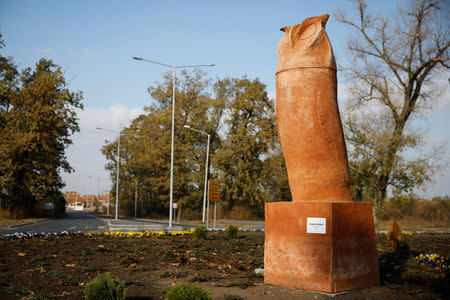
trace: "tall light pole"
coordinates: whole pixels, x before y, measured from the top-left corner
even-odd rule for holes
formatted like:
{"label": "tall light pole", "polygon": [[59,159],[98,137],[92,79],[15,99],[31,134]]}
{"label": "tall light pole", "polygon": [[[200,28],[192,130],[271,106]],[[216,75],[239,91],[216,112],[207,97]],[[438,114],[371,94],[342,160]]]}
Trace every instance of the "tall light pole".
{"label": "tall light pole", "polygon": [[[137,163],[134,165],[136,166],[135,183],[135,195],[134,212],[134,217],[136,220],[137,216],[137,209],[138,191],[138,178]],[[135,151],[135,155],[137,156],[137,150],[138,146],[134,147]]]}
{"label": "tall light pole", "polygon": [[208,172],[209,152],[210,138],[210,134],[207,133],[190,127],[191,126],[185,125],[184,126],[184,127],[200,133],[207,136],[207,150],[206,155],[205,174],[204,194],[203,201],[202,221],[203,222],[205,222],[205,212],[206,206],[207,190]]}
{"label": "tall light pole", "polygon": [[137,216],[137,206],[138,190],[138,179],[136,175],[135,182],[135,204],[134,217],[136,220]]}
{"label": "tall light pole", "polygon": [[122,133],[136,132],[140,130],[123,131],[120,127],[119,131],[101,128],[98,127],[95,129],[102,130],[116,133],[118,134],[117,153],[117,161],[116,166],[117,164],[116,181],[116,194],[115,213],[115,220],[119,219],[118,218],[118,214],[119,196],[119,179],[120,159],[120,137]]}
{"label": "tall light pole", "polygon": [[169,215],[169,228],[172,228],[173,218],[173,177],[174,152],[174,137],[175,115],[175,102],[176,70],[186,68],[205,67],[210,67],[215,65],[213,64],[203,64],[195,65],[175,66],[162,63],[150,60],[145,59],[141,57],[132,57],[133,59],[143,61],[149,62],[155,64],[160,65],[171,68],[173,73],[173,84],[172,107],[172,120],[171,143],[171,157],[170,180],[170,192]]}

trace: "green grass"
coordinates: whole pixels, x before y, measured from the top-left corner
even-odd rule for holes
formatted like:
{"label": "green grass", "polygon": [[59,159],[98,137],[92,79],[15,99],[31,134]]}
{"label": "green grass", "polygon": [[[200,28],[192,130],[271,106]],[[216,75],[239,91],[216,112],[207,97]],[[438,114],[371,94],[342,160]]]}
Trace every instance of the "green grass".
{"label": "green grass", "polygon": [[11,285],[5,288],[6,293],[10,295],[28,295],[29,293],[29,292],[28,288],[20,284],[16,284],[18,285]]}

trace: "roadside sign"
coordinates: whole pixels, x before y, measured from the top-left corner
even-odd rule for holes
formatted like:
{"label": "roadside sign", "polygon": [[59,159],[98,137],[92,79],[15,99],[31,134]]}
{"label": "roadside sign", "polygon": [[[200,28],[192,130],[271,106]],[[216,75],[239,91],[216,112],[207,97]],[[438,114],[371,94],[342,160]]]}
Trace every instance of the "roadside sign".
{"label": "roadside sign", "polygon": [[219,201],[220,197],[220,191],[219,193],[220,185],[220,184],[218,180],[216,180],[210,179],[209,182],[208,187],[209,185],[209,200],[214,201]]}
{"label": "roadside sign", "polygon": [[173,205],[172,203],[173,209],[177,209],[178,206],[177,203],[173,203]]}

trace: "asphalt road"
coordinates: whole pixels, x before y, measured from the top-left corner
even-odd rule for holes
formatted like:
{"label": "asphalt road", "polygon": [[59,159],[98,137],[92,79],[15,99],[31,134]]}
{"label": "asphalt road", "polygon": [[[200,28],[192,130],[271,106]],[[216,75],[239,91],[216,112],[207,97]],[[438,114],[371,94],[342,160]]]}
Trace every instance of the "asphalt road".
{"label": "asphalt road", "polygon": [[[0,235],[19,233],[55,233],[64,231],[71,232],[92,232],[115,231],[124,231],[122,232],[149,230],[152,231],[161,231],[168,230],[168,221],[141,219],[120,218],[116,220],[112,217],[100,216],[95,214],[84,212],[72,212],[68,211],[66,218],[52,218],[38,222],[25,224],[6,228],[0,226]],[[264,223],[247,221],[230,221],[225,223],[218,221],[216,230],[224,230],[230,224],[234,224],[242,229],[251,230],[264,230]],[[193,228],[206,225],[199,223],[182,223],[174,222],[171,230],[180,231],[186,228]],[[210,220],[209,228],[213,230],[213,225]]]}
{"label": "asphalt road", "polygon": [[34,233],[55,233],[64,231],[75,232],[81,231],[85,232],[98,231],[106,231],[106,226],[107,218],[97,216],[93,214],[82,212],[68,212],[66,218],[52,218],[34,223],[15,226],[7,228],[0,227],[0,235],[9,234],[17,232]]}

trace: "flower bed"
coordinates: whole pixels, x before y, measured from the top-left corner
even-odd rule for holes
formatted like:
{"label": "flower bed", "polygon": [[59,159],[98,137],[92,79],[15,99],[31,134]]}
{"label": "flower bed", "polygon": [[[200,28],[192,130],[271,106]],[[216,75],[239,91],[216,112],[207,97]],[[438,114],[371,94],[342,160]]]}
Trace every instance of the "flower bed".
{"label": "flower bed", "polygon": [[439,269],[444,270],[449,270],[449,260],[445,257],[441,255],[437,254],[419,254],[421,255],[415,257],[419,262],[432,267],[439,267]]}
{"label": "flower bed", "polygon": [[82,235],[89,236],[103,236],[124,237],[133,237],[137,238],[146,237],[152,237],[173,236],[178,236],[191,235],[193,232],[193,230],[189,230],[177,232],[173,232],[167,231],[157,232],[145,230],[146,231],[141,231],[119,232],[93,232],[85,233]]}
{"label": "flower bed", "polygon": [[[403,230],[402,235],[406,236],[410,236],[414,234],[416,232],[404,231]],[[387,231],[379,231],[379,234],[382,235],[387,235]]]}
{"label": "flower bed", "polygon": [[80,231],[78,232],[70,232],[66,231],[54,233],[20,233],[6,234],[0,237],[4,240],[13,239],[20,239],[43,238],[51,237],[74,236],[86,236],[109,237],[119,237],[132,238],[153,237],[174,236],[178,236],[191,235],[193,232],[193,230],[189,230],[176,232],[172,232],[168,231],[164,232],[156,232],[147,230],[138,232],[134,231],[128,232],[89,232],[85,233]]}
{"label": "flower bed", "polygon": [[45,232],[39,233],[32,233],[18,232],[11,234],[6,234],[1,236],[0,238],[4,240],[13,239],[25,239],[38,238],[49,237],[70,236],[80,235],[84,234],[80,231],[81,232],[76,232],[62,231],[64,232],[50,233],[43,233]]}

